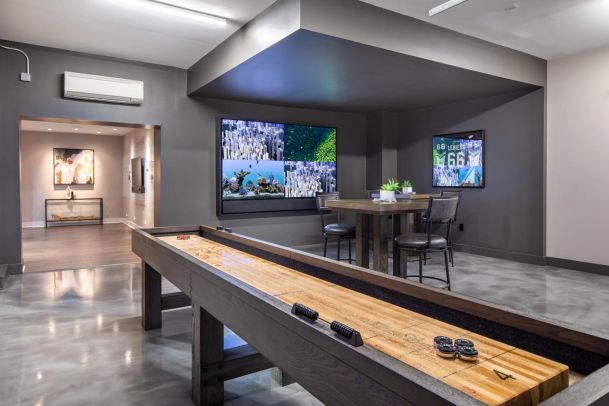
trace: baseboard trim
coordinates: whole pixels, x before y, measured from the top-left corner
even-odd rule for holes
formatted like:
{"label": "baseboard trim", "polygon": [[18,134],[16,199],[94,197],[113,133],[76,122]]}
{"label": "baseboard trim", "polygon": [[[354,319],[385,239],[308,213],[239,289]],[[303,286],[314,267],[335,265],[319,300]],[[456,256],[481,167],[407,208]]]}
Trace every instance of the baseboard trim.
{"label": "baseboard trim", "polygon": [[[126,225],[133,229],[138,229],[142,227],[135,223],[127,219],[121,218],[107,218],[103,220],[103,224],[114,224],[121,223]],[[22,224],[22,228],[45,228],[46,225],[44,221],[40,222],[25,222]]]}
{"label": "baseboard trim", "polygon": [[541,266],[545,265],[544,257],[531,254],[513,252],[489,248],[469,245],[461,244],[453,244],[455,251],[465,252],[478,255],[524,263]]}
{"label": "baseboard trim", "polygon": [[44,228],[45,226],[45,222],[43,221],[41,222],[23,222],[22,224],[22,228]]}
{"label": "baseboard trim", "polygon": [[18,275],[23,273],[24,271],[24,266],[21,262],[17,264],[5,264],[8,275]]}
{"label": "baseboard trim", "polygon": [[137,229],[142,228],[141,226],[127,219],[123,218],[109,218],[104,220],[104,224],[113,224],[120,223],[124,224],[133,229]]}
{"label": "baseboard trim", "polygon": [[547,266],[573,270],[597,274],[609,276],[609,265],[597,264],[573,260],[551,257],[546,257],[545,260]]}

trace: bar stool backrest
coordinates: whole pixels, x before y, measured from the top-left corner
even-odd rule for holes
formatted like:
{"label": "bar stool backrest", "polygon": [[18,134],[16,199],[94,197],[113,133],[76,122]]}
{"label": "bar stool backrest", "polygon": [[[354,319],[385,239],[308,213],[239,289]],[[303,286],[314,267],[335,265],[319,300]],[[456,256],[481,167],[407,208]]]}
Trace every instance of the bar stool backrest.
{"label": "bar stool backrest", "polygon": [[326,206],[326,202],[332,200],[340,200],[339,193],[337,192],[324,193],[318,192],[315,197],[317,209],[320,215],[322,229],[322,233],[326,224],[325,215],[329,214],[333,211]]}
{"label": "bar stool backrest", "polygon": [[431,223],[451,223],[455,217],[459,199],[459,198],[455,196],[453,197],[434,197],[430,198],[428,209],[426,217]]}
{"label": "bar stool backrest", "polygon": [[458,199],[457,210],[455,211],[455,215],[453,219],[453,223],[456,222],[457,213],[460,205],[461,203],[462,196],[462,192],[460,191],[441,191],[441,197],[455,197],[455,195]]}

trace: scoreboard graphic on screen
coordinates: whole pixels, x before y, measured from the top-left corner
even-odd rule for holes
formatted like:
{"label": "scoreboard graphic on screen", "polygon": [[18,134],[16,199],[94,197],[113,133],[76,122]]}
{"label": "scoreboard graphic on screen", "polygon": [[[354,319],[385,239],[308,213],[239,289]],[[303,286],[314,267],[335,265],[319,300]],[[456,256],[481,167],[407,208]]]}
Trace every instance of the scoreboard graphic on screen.
{"label": "scoreboard graphic on screen", "polygon": [[485,184],[484,163],[484,142],[485,134],[483,130],[466,132],[433,136],[433,187],[472,188],[483,188]]}

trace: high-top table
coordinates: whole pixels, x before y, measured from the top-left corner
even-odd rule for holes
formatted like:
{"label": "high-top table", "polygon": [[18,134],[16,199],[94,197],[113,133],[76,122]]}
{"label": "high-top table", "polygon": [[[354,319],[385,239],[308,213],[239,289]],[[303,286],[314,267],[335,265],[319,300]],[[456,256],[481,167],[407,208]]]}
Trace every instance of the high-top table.
{"label": "high-top table", "polygon": [[415,214],[414,224],[416,225],[421,214],[426,211],[431,195],[427,194],[420,194],[408,199],[400,200],[395,203],[374,202],[370,199],[344,199],[327,201],[325,206],[331,209],[356,213],[356,264],[362,267],[369,268],[369,232],[370,216],[372,220],[373,258],[372,269],[388,274],[388,246],[383,229],[383,220],[384,216],[392,215],[392,234],[396,235],[401,232],[401,216],[407,214]]}

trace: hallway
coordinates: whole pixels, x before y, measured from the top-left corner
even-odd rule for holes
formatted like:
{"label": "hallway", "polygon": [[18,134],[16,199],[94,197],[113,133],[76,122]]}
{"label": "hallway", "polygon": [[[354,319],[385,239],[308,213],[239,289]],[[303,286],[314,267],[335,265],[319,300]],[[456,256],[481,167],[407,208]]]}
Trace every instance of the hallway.
{"label": "hallway", "polygon": [[139,262],[139,258],[131,252],[131,228],[121,223],[103,225],[73,226],[42,228],[29,228],[23,229],[23,256],[25,268],[25,272],[34,272],[81,268]]}

